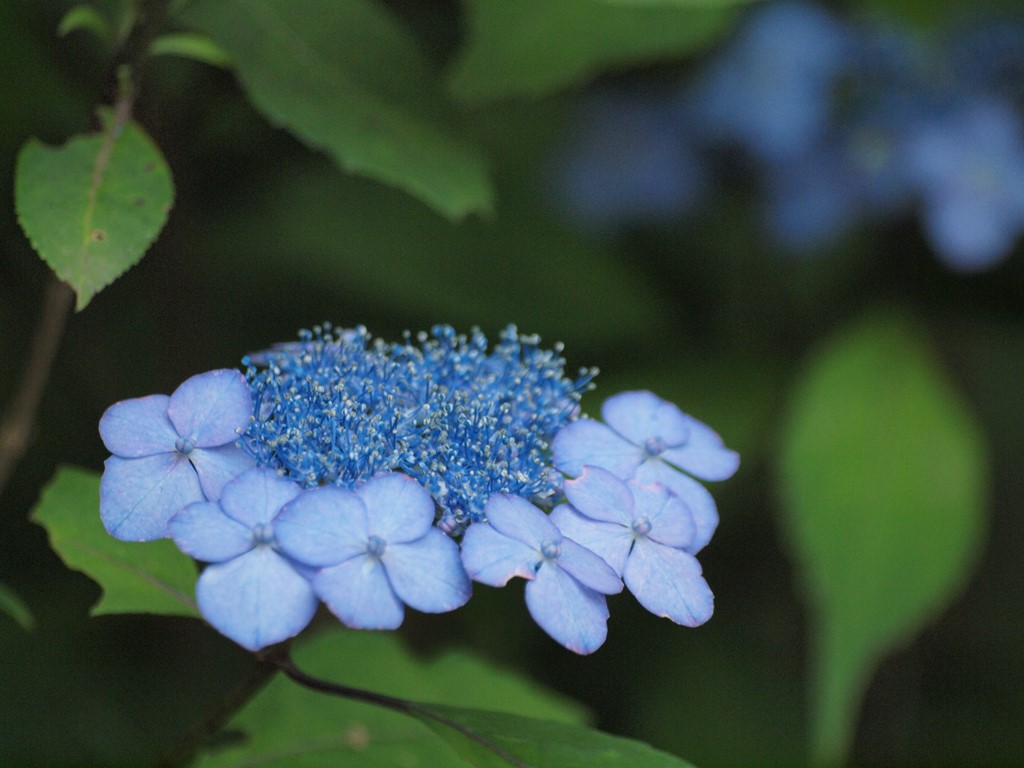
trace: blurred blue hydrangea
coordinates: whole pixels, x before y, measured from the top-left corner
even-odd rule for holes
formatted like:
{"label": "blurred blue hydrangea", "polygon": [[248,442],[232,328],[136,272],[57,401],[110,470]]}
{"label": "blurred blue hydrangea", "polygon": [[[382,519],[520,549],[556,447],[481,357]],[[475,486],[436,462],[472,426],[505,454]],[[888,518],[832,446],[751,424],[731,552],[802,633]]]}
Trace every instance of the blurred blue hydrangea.
{"label": "blurred blue hydrangea", "polygon": [[622,227],[675,219],[693,207],[700,199],[705,187],[705,173],[698,149],[686,133],[684,124],[668,98],[662,93],[634,93],[619,90],[602,92],[584,104],[556,164],[553,175],[557,202],[568,218],[582,229],[598,233]]}
{"label": "blurred blue hydrangea", "polygon": [[781,2],[762,6],[742,27],[729,45],[709,62],[685,92],[687,111],[700,133],[715,142],[731,141],[765,162],[789,159],[814,146],[827,131],[832,117],[832,94],[851,60],[854,42],[848,29],[823,9],[806,2]]}
{"label": "blurred blue hydrangea", "polygon": [[955,110],[919,125],[909,148],[909,166],[920,191],[926,233],[936,251],[950,267],[964,271],[982,269],[1002,260],[1024,229],[1024,120],[1007,102],[988,99],[979,99],[958,106]]}
{"label": "blurred blue hydrangea", "polygon": [[[321,600],[348,627],[394,629],[404,620],[405,606],[434,614],[456,609],[470,599],[470,579],[501,587],[515,575],[527,579],[526,600],[531,617],[553,638],[576,653],[591,653],[605,641],[608,614],[605,596],[621,591],[623,577],[641,602],[654,612],[691,627],[710,617],[711,597],[693,555],[709,541],[718,515],[708,492],[690,476],[720,480],[734,473],[739,459],[710,429],[649,392],[622,393],[604,403],[606,424],[580,417],[579,399],[596,372],[584,369],[576,379],[565,377],[561,346],[543,350],[538,339],[507,328],[493,347],[478,330],[464,337],[445,325],[393,344],[374,339],[362,328],[339,330],[324,326],[246,358],[247,375],[222,369],[187,380],[171,397],[153,396],[112,405],[100,424],[104,440],[117,455],[108,459],[101,487],[104,521],[116,536],[127,530],[136,538],[171,537],[182,551],[208,564],[197,581],[197,604],[210,625],[252,651],[297,635],[308,624]],[[594,550],[558,529],[565,513],[565,476],[601,474],[598,466],[644,484],[632,496],[609,482],[579,481],[574,487],[580,515],[615,516],[631,526],[629,552],[613,551],[592,536],[591,527],[569,521]]]}
{"label": "blurred blue hydrangea", "polygon": [[961,272],[991,268],[1012,252],[1020,233],[1019,173],[1021,106],[1024,101],[1024,24],[1019,17],[956,19],[926,35],[889,20],[849,21],[810,1],[783,0],[755,5],[728,41],[696,66],[688,79],[674,88],[648,88],[638,76],[633,92],[622,86],[612,94],[602,87],[580,110],[577,123],[554,165],[560,204],[573,222],[583,221],[590,230],[614,232],[628,226],[676,218],[712,189],[730,192],[738,183],[752,198],[766,233],[782,254],[821,255],[855,228],[919,214],[928,242],[944,265]]}

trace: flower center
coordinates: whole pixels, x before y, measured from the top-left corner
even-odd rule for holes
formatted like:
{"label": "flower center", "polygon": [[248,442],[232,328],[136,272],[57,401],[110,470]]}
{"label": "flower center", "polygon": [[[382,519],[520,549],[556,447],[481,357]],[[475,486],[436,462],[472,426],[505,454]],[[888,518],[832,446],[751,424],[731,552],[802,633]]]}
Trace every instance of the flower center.
{"label": "flower center", "polygon": [[546,561],[552,561],[557,559],[561,553],[560,541],[551,540],[549,541],[545,541],[541,546],[541,553]]}
{"label": "flower center", "polygon": [[644,537],[652,530],[652,524],[647,516],[641,516],[632,522],[631,527],[634,533],[638,537]]}
{"label": "flower center", "polygon": [[645,453],[650,457],[655,457],[661,454],[665,450],[667,446],[664,440],[660,437],[655,436],[647,439],[644,444]]}
{"label": "flower center", "polygon": [[175,443],[175,448],[177,452],[185,456],[187,456],[194,450],[195,446],[194,442],[190,439],[186,438],[178,438]]}
{"label": "flower center", "polygon": [[375,535],[371,535],[368,540],[366,550],[367,554],[372,557],[379,558],[383,555],[386,547],[386,541],[380,537]]}
{"label": "flower center", "polygon": [[270,545],[274,543],[274,536],[272,526],[268,524],[259,523],[252,530],[253,541],[257,546],[262,545]]}

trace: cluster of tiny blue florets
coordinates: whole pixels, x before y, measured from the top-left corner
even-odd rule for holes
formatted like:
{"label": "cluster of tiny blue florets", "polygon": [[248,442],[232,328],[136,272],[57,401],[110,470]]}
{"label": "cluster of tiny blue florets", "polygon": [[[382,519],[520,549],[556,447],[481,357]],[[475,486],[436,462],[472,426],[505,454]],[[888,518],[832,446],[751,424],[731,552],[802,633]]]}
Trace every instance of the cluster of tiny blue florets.
{"label": "cluster of tiny blue florets", "polygon": [[1019,18],[963,20],[925,36],[895,23],[882,24],[842,19],[820,4],[798,0],[759,4],[725,45],[706,60],[683,83],[601,91],[587,103],[557,165],[556,184],[566,213],[585,228],[604,230],[676,218],[717,189],[749,179],[767,233],[785,249],[808,253],[836,240],[863,222],[889,220],[915,212],[934,251],[949,268],[965,271],[985,269],[1005,259],[1024,230],[1024,92],[1021,87],[1024,53],[1024,25]]}
{"label": "cluster of tiny blue florets", "polygon": [[402,623],[406,607],[434,614],[454,610],[471,598],[473,581],[496,587],[522,577],[529,614],[549,635],[574,652],[591,653],[607,635],[607,597],[628,588],[646,609],[682,625],[697,626],[711,617],[714,599],[696,557],[718,526],[717,508],[701,481],[731,477],[740,460],[711,429],[648,391],[619,393],[603,403],[604,423],[581,416],[579,402],[595,371],[566,378],[560,345],[549,351],[509,326],[492,348],[479,330],[464,337],[445,325],[393,344],[373,339],[364,328],[338,330],[322,325],[285,344],[248,356],[246,375],[228,368],[194,375],[172,392],[115,402],[100,419],[100,434],[110,453],[100,485],[100,517],[109,534],[126,542],[172,538],[181,551],[207,564],[196,581],[196,607],[213,628],[255,651],[299,634],[323,604],[350,628],[394,629]]}
{"label": "cluster of tiny blue florets", "polygon": [[300,340],[249,357],[247,376],[254,400],[254,417],[242,443],[259,465],[277,468],[306,488],[330,483],[351,489],[379,473],[399,470],[420,482],[437,502],[443,527],[452,534],[481,517],[485,502],[495,493],[506,493],[537,501],[551,497],[560,488],[560,476],[550,471],[549,443],[558,430],[578,415],[580,396],[589,386],[595,371],[582,371],[575,380],[565,377],[561,348],[542,350],[537,337],[520,335],[514,327],[507,327],[492,350],[480,330],[462,336],[446,325],[390,345],[372,338],[364,328],[336,331],[327,325],[302,333]]}

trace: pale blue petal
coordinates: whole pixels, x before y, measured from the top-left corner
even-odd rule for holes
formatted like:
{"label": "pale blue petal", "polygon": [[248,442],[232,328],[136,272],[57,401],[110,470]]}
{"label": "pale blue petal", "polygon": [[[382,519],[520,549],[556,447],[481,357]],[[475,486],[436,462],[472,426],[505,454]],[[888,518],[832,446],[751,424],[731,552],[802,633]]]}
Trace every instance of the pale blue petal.
{"label": "pale blue petal", "polygon": [[558,470],[570,476],[580,476],[585,465],[601,467],[624,479],[631,477],[646,455],[642,448],[628,441],[606,425],[590,419],[581,419],[562,428],[555,436],[552,442],[553,463]]}
{"label": "pale blue petal", "polygon": [[570,503],[582,514],[593,519],[628,526],[632,523],[634,516],[633,512],[634,500],[629,488],[623,480],[607,470],[592,466],[585,466],[579,478],[565,482],[563,486],[564,492]]}
{"label": "pale blue petal", "polygon": [[381,559],[392,587],[399,598],[409,606],[423,612],[438,613],[450,611],[465,604],[471,596],[471,584],[460,559],[458,546],[453,540],[434,527],[425,536],[414,542],[398,544],[388,543]]}
{"label": "pale blue petal", "polygon": [[620,576],[634,539],[631,529],[615,523],[599,522],[580,514],[567,503],[555,508],[549,517],[558,527],[565,537],[574,541],[598,555]]}
{"label": "pale blue petal", "polygon": [[660,455],[664,460],[701,479],[708,481],[724,480],[732,476],[738,468],[740,459],[739,454],[725,447],[721,438],[714,430],[692,417],[687,417],[690,427],[690,437],[685,445],[667,449]]}
{"label": "pale blue petal", "polygon": [[461,545],[461,558],[465,570],[471,579],[495,587],[503,587],[511,578],[518,576],[528,580],[534,578],[536,565],[541,561],[541,555],[537,549],[500,533],[487,523],[474,523],[465,532]]}
{"label": "pale blue petal", "polygon": [[662,441],[664,446],[671,447],[685,444],[690,436],[690,419],[675,405],[648,391],[633,391],[616,394],[604,401],[601,411],[603,420],[614,430],[631,442],[642,447],[651,439]]}
{"label": "pale blue petal", "polygon": [[524,544],[537,551],[545,541],[557,541],[561,537],[556,526],[549,521],[546,515],[531,503],[520,497],[507,494],[493,494],[485,505],[484,512],[488,522],[501,534]]}
{"label": "pale blue petal", "polygon": [[225,514],[218,503],[209,501],[190,504],[171,518],[168,525],[168,533],[180,550],[197,560],[212,563],[218,563],[236,557],[253,548],[254,544],[253,531]]}
{"label": "pale blue petal", "polygon": [[540,627],[559,643],[578,654],[589,654],[601,646],[606,639],[608,611],[605,597],[581,584],[560,568],[546,566],[541,568],[535,579],[526,585],[525,596],[529,613]]}
{"label": "pale blue petal", "polygon": [[719,518],[716,505],[711,495],[700,483],[658,459],[652,459],[644,463],[637,471],[636,480],[641,483],[661,483],[682,499],[693,515],[696,531],[692,542],[685,550],[695,555],[710,541],[718,524]]}
{"label": "pale blue petal", "polygon": [[304,491],[283,507],[273,522],[274,535],[282,551],[295,560],[316,567],[332,566],[366,552],[368,540],[365,505],[355,493],[333,486],[324,486]]}
{"label": "pale blue petal", "polygon": [[367,508],[367,530],[369,534],[376,535],[390,543],[413,541],[420,538],[431,528],[435,515],[435,506],[431,495],[416,481],[404,474],[392,473],[375,477],[355,491]]}
{"label": "pale blue petal", "polygon": [[229,516],[251,528],[268,525],[283,506],[297,497],[303,491],[298,484],[277,474],[275,470],[268,467],[256,467],[245,472],[224,486],[220,500],[222,508]]}
{"label": "pale blue petal", "polygon": [[215,629],[249,650],[254,651],[295,636],[307,626],[317,609],[317,600],[311,584],[269,547],[262,546],[226,562],[208,566],[199,577],[196,588],[197,604],[203,616]]}
{"label": "pale blue petal", "polygon": [[148,541],[166,537],[168,522],[172,516],[191,503],[205,500],[197,475],[189,462],[177,453],[165,453],[134,459],[111,457],[106,460],[100,486],[100,514],[107,531],[116,538],[127,541]]}
{"label": "pale blue petal", "polygon": [[659,616],[666,617],[679,624],[690,626],[697,626],[707,621],[713,613],[713,594],[704,578],[698,560],[688,553],[650,541],[641,540],[635,545],[624,570],[624,582],[644,608]]}
{"label": "pale blue petal", "polygon": [[347,626],[359,629],[395,629],[401,625],[404,617],[404,606],[392,590],[381,562],[375,557],[361,555],[320,571],[312,583],[317,593],[333,613]]}
{"label": "pale blue petal", "polygon": [[183,382],[171,396],[167,411],[169,417],[180,436],[191,439],[197,447],[212,447],[235,442],[247,428],[252,414],[252,401],[248,384],[240,372],[233,369],[220,369],[193,376]]}
{"label": "pale blue petal", "polygon": [[168,395],[152,395],[146,397],[131,399],[116,403],[105,411],[99,422],[99,431],[104,444],[111,453],[124,458],[134,458],[153,455],[157,453],[174,451],[178,435],[167,415]]}
{"label": "pale blue petal", "polygon": [[646,518],[652,527],[646,535],[654,540],[673,547],[684,549],[692,545],[696,534],[696,525],[693,514],[681,498],[662,484],[645,485],[630,481],[629,486],[635,500],[634,512],[637,519]]}
{"label": "pale blue petal", "polygon": [[561,552],[556,565],[566,571],[583,585],[603,594],[615,594],[622,591],[623,583],[609,564],[598,555],[569,538],[564,538],[560,544]]}
{"label": "pale blue petal", "polygon": [[195,448],[188,456],[198,474],[206,499],[218,501],[226,484],[247,470],[256,466],[255,461],[240,448],[234,445],[225,445],[212,448]]}

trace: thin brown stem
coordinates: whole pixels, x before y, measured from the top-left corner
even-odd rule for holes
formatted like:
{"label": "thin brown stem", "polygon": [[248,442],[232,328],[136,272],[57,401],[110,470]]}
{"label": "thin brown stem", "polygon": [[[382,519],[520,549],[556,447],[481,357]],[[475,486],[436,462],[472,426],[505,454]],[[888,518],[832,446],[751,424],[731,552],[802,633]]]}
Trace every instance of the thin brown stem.
{"label": "thin brown stem", "polygon": [[532,768],[530,766],[509,753],[501,747],[463,724],[457,722],[419,703],[334,683],[317,678],[299,669],[292,660],[287,646],[277,646],[269,649],[260,657],[280,669],[285,675],[300,685],[327,694],[364,702],[394,710],[413,717],[429,719],[456,731],[490,751],[516,768]]}
{"label": "thin brown stem", "polygon": [[69,286],[54,277],[45,288],[39,321],[32,338],[26,364],[19,382],[0,425],[0,494],[5,488],[13,470],[27,450],[31,439],[37,413],[52,367],[73,301],[73,293]]}

